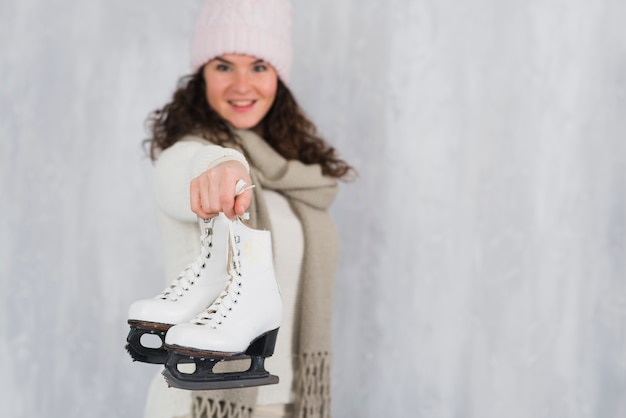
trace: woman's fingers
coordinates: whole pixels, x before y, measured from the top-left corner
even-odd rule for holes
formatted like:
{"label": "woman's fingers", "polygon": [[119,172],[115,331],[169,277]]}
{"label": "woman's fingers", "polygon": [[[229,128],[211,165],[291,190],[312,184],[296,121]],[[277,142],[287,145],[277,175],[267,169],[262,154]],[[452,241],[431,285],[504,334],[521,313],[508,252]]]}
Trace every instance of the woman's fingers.
{"label": "woman's fingers", "polygon": [[222,211],[228,218],[233,219],[237,216],[242,216],[249,206],[251,201],[252,195],[251,190],[246,190],[241,194],[237,196],[237,184],[242,181],[249,185],[251,181],[246,169],[241,163],[234,161],[228,161],[208,170],[192,180],[190,186],[190,200],[191,210],[200,217],[205,219],[216,216]]}
{"label": "woman's fingers", "polygon": [[251,204],[252,194],[252,189],[246,190],[235,198],[234,206],[235,212],[237,216],[243,216],[246,211]]}
{"label": "woman's fingers", "polygon": [[190,200],[191,210],[199,217],[203,219],[208,219],[218,215],[219,210],[215,212],[211,211],[210,206],[206,197],[203,198],[201,191],[204,189],[200,183],[200,178],[195,178],[197,179],[193,179],[190,185]]}

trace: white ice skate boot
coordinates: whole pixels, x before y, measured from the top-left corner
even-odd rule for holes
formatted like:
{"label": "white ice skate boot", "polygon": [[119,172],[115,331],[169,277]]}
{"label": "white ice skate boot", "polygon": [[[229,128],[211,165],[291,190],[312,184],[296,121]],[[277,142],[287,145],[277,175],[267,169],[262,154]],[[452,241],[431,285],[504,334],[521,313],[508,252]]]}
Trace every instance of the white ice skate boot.
{"label": "white ice skate boot", "polygon": [[[165,345],[169,352],[164,374],[169,385],[184,389],[199,390],[254,386],[278,383],[278,377],[269,374],[264,367],[264,359],[272,355],[282,317],[282,301],[274,272],[270,231],[253,230],[238,220],[230,223],[231,262],[229,268],[230,278],[224,290],[210,307],[191,321],[171,327],[166,336]],[[215,373],[212,366],[223,360],[238,359],[249,356],[251,363],[249,370],[239,372]],[[193,361],[196,366],[194,373],[182,373],[177,365]]]}
{"label": "white ice skate boot", "polygon": [[[173,325],[189,321],[209,306],[218,297],[229,277],[227,270],[228,257],[229,221],[222,213],[218,217],[208,220],[199,219],[201,247],[200,255],[162,292],[154,298],[136,301],[129,307],[128,322],[131,329],[127,339],[127,350],[134,360],[150,363],[164,364],[168,353],[163,346],[166,332]],[[156,334],[161,340],[161,347],[150,347],[141,339],[144,334]]]}

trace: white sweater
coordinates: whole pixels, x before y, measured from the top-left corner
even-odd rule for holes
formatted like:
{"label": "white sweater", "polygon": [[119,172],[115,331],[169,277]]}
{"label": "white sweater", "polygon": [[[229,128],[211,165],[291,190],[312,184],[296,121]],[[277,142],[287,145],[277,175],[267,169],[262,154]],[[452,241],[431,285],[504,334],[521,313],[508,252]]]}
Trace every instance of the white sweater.
{"label": "white sweater", "polygon": [[[199,249],[199,233],[196,215],[190,210],[189,185],[192,179],[209,168],[228,160],[237,160],[249,167],[242,154],[232,149],[190,141],[181,141],[162,152],[155,164],[153,186],[157,220],[163,242],[166,282],[170,283],[185,267],[197,257]],[[274,355],[266,361],[266,369],[280,377],[280,384],[259,387],[258,405],[283,404],[293,402],[292,378],[293,374],[292,351],[295,303],[303,253],[303,238],[301,225],[283,196],[271,190],[263,191],[271,222],[275,273],[281,290],[284,311]],[[152,382],[144,416],[169,418],[186,414],[190,411],[191,398],[190,392],[166,387],[160,374]]]}

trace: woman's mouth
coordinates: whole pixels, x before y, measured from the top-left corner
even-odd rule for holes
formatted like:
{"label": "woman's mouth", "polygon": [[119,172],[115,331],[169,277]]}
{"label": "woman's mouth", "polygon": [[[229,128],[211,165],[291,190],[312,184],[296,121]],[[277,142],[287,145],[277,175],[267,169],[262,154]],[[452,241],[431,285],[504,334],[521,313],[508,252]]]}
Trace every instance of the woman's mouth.
{"label": "woman's mouth", "polygon": [[237,110],[247,110],[251,108],[255,103],[257,101],[253,100],[230,100],[229,103],[232,106]]}

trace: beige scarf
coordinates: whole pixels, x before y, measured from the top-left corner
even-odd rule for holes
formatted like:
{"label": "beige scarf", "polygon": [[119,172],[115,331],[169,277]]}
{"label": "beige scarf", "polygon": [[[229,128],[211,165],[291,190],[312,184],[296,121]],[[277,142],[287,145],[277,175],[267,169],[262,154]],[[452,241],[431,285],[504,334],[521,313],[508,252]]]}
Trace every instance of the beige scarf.
{"label": "beige scarf", "polygon": [[[336,180],[322,175],[320,165],[306,165],[298,161],[285,159],[277,153],[259,136],[248,130],[237,130],[236,134],[241,138],[241,147],[234,147],[243,152],[250,164],[252,181],[255,186],[253,203],[249,209],[251,227],[272,230],[262,192],[265,188],[273,190],[285,196],[302,225],[305,240],[304,253],[297,304],[296,330],[300,332],[295,336],[295,349],[297,353],[295,418],[326,418],[331,416],[330,385],[332,314],[333,291],[338,252],[338,239],[335,225],[327,211],[336,196],[338,186]],[[192,416],[196,418],[249,418],[255,404],[258,390],[254,388],[219,390],[193,392]]]}

